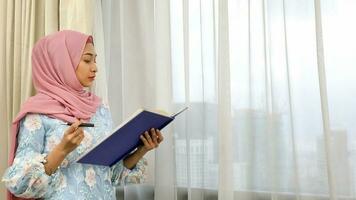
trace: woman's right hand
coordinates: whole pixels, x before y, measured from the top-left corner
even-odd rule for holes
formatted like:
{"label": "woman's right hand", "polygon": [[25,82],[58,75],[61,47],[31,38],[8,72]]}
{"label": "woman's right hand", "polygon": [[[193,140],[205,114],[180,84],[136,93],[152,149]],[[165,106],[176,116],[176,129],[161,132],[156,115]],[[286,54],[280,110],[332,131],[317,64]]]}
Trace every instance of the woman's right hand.
{"label": "woman's right hand", "polygon": [[53,174],[58,168],[58,167],[69,153],[73,151],[80,144],[84,137],[84,133],[82,128],[79,128],[79,126],[82,122],[78,120],[76,120],[76,122],[71,125],[65,132],[60,142],[47,156],[46,162],[44,164],[46,174],[49,175]]}
{"label": "woman's right hand", "polygon": [[84,138],[84,132],[82,128],[78,126],[83,122],[76,120],[76,122],[71,125],[65,132],[60,143],[58,144],[58,148],[67,155],[68,154],[73,151],[76,147],[80,145],[81,142]]}

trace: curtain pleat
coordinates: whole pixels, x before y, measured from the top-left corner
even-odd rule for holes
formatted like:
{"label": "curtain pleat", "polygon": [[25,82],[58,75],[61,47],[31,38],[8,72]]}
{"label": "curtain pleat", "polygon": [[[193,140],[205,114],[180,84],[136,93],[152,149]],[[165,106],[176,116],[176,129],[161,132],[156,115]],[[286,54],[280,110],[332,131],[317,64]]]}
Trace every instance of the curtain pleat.
{"label": "curtain pleat", "polygon": [[333,169],[331,167],[333,161],[330,159],[331,153],[331,137],[330,122],[329,109],[327,89],[327,82],[325,68],[324,52],[322,21],[320,2],[320,0],[314,0],[315,16],[316,45],[317,49],[317,59],[318,73],[320,93],[321,107],[323,126],[323,132],[325,140],[324,144],[325,148],[325,154],[326,166],[328,183],[329,189],[328,187],[330,199],[333,200],[337,199],[336,194],[335,181],[335,177]]}

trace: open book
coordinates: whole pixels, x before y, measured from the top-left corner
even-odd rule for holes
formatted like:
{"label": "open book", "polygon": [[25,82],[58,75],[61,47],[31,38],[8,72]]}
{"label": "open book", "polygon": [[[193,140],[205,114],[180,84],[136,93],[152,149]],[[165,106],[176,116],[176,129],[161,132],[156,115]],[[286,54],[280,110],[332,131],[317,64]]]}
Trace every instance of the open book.
{"label": "open book", "polygon": [[122,159],[135,149],[142,144],[140,139],[140,135],[149,130],[153,128],[161,130],[162,129],[175,119],[175,117],[187,109],[189,107],[185,107],[185,108],[174,114],[170,116],[166,114],[150,111],[143,109],[137,111],[127,120],[122,123],[117,127],[105,138],[102,141],[95,145],[84,154],[78,158],[77,162],[87,164],[92,164],[99,165],[110,166],[110,167]]}

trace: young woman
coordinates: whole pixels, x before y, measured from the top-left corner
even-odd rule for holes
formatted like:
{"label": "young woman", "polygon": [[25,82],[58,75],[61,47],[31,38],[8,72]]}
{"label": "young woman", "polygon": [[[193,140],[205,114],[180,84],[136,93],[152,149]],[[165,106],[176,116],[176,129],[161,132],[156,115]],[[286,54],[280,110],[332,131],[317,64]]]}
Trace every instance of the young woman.
{"label": "young woman", "polygon": [[[75,160],[109,133],[112,128],[112,121],[108,106],[97,96],[85,90],[85,87],[90,87],[95,79],[97,71],[96,60],[96,54],[92,37],[78,32],[66,30],[54,33],[41,39],[35,44],[32,54],[32,69],[33,81],[37,94],[26,101],[12,125],[13,144],[9,162],[10,166],[6,171],[2,180],[9,190],[8,199],[14,199],[14,196],[25,198],[40,198],[50,200],[85,200],[98,199],[115,200],[115,186],[133,183],[142,183],[145,179],[147,163],[143,157],[147,152],[157,147],[163,139],[162,134],[157,130],[150,130],[142,135],[141,139],[144,144],[126,158],[120,161],[112,167],[99,166],[76,163]],[[96,127],[78,127],[83,122],[95,123]],[[72,126],[62,125],[68,122],[72,123]]]}

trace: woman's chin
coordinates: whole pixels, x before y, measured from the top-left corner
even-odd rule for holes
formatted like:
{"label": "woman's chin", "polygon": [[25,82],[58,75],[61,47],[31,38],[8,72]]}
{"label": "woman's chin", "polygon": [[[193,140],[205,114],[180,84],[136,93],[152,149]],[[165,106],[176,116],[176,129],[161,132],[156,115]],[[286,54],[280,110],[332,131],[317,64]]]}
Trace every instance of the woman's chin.
{"label": "woman's chin", "polygon": [[93,85],[93,81],[90,82],[82,83],[82,86],[85,87],[91,87]]}

